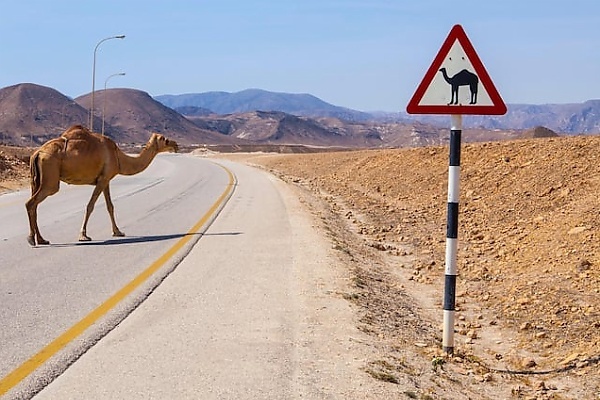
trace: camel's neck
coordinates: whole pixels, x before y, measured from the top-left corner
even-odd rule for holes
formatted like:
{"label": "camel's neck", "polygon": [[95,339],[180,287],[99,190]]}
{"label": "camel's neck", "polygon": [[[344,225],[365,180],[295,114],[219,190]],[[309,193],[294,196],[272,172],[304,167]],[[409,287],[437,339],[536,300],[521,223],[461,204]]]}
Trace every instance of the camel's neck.
{"label": "camel's neck", "polygon": [[145,147],[138,156],[130,156],[126,154],[121,151],[118,151],[119,170],[119,174],[126,175],[133,175],[141,172],[146,169],[155,157],[157,153],[156,149],[147,147]]}
{"label": "camel's neck", "polygon": [[451,83],[451,80],[448,75],[445,69],[441,69],[441,71],[446,82]]}

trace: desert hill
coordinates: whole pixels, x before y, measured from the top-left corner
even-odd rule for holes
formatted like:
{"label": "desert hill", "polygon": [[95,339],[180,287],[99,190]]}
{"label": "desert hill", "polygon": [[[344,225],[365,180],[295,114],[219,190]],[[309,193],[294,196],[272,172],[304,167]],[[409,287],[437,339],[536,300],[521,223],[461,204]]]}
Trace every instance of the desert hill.
{"label": "desert hill", "polygon": [[[120,132],[119,141],[127,140],[136,143],[145,143],[148,138],[150,132],[162,133],[185,145],[209,143],[213,144],[236,143],[225,135],[221,135],[215,132],[202,129],[172,109],[153,99],[148,93],[133,89],[109,89],[96,92],[94,98],[95,107],[101,115],[103,109],[105,109],[105,123]],[[91,104],[91,95],[87,94],[74,99],[78,104],[87,110]],[[95,131],[101,131],[100,126],[95,126]]]}
{"label": "desert hill", "polygon": [[191,116],[187,117],[205,129],[215,130],[223,134],[256,143],[342,147],[381,147],[385,143],[375,130],[344,129],[356,125],[336,119],[316,119],[298,116],[282,112],[275,112],[256,111],[224,115],[213,114],[197,117]]}
{"label": "desert hill", "polygon": [[76,124],[87,124],[89,116],[87,111],[75,102],[54,89],[30,83],[25,83],[0,89],[0,138],[3,142],[18,145],[31,145],[32,140],[36,143],[42,143],[49,138],[57,136],[68,126]]}
{"label": "desert hill", "polygon": [[536,127],[525,131],[524,131],[521,136],[523,138],[541,138],[554,137],[558,137],[558,134],[552,130],[545,127],[539,126]]}

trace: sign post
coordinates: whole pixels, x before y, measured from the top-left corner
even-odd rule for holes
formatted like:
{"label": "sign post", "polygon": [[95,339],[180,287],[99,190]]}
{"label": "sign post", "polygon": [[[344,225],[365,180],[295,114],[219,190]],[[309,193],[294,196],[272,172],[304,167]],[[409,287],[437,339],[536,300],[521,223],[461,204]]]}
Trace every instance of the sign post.
{"label": "sign post", "polygon": [[443,310],[443,350],[448,354],[454,354],[454,335],[455,301],[457,269],[458,229],[460,174],[460,157],[462,126],[462,115],[504,115],[507,110],[506,106],[495,87],[462,27],[455,24],[407,106],[407,113],[412,114],[451,114],[451,122],[448,177],[447,222],[445,262],[445,280]]}

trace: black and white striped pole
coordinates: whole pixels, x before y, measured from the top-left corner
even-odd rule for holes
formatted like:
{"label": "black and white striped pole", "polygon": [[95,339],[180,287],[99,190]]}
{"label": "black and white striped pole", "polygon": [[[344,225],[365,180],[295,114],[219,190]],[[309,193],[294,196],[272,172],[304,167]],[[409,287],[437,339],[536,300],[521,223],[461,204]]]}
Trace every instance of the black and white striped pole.
{"label": "black and white striped pole", "polygon": [[444,329],[442,347],[447,354],[454,354],[454,316],[456,308],[456,263],[458,247],[458,209],[460,186],[460,144],[462,132],[462,115],[452,115],[452,125],[450,131],[450,153],[448,171],[448,215],[446,229],[446,255],[444,289]]}
{"label": "black and white striped pole", "polygon": [[452,122],[450,134],[449,164],[448,177],[447,223],[445,262],[445,281],[443,311],[443,351],[449,354],[453,354],[454,350],[454,332],[457,265],[458,231],[459,198],[460,178],[460,165],[461,145],[462,123],[462,115],[452,115]]}

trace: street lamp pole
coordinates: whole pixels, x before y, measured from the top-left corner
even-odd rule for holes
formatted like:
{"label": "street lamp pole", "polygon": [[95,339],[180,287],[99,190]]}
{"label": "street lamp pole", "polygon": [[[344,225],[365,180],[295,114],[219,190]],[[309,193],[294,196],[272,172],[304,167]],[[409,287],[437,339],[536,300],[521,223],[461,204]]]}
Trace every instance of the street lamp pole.
{"label": "street lamp pole", "polygon": [[124,39],[126,35],[118,35],[109,37],[103,39],[97,43],[94,50],[93,65],[93,78],[92,83],[91,104],[90,111],[89,126],[91,131],[93,131],[93,127],[94,105],[95,79],[96,57],[97,50],[101,43],[111,39]]}
{"label": "street lamp pole", "polygon": [[118,76],[122,76],[126,75],[125,72],[119,72],[121,73],[117,73],[113,74],[106,78],[104,86],[103,97],[103,101],[102,122],[102,136],[104,136],[105,128],[105,119],[106,99],[107,95],[106,97],[107,84],[109,80],[113,77]]}

